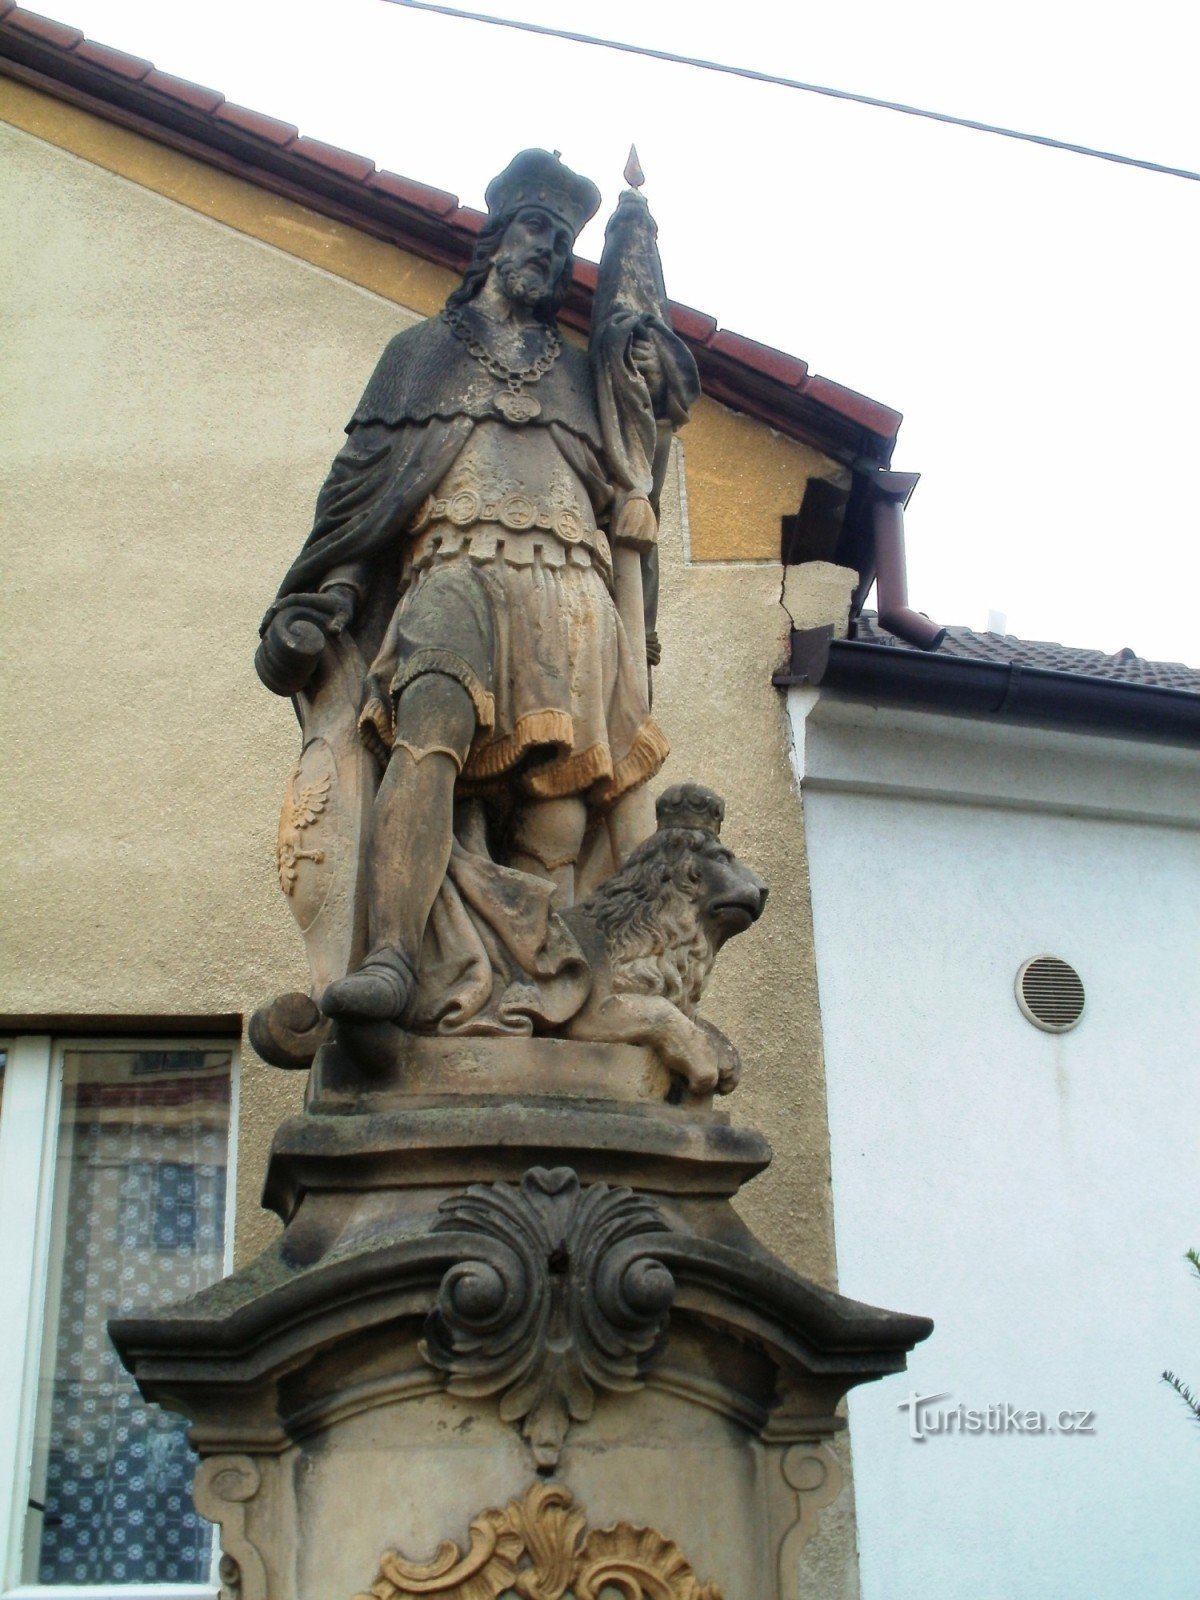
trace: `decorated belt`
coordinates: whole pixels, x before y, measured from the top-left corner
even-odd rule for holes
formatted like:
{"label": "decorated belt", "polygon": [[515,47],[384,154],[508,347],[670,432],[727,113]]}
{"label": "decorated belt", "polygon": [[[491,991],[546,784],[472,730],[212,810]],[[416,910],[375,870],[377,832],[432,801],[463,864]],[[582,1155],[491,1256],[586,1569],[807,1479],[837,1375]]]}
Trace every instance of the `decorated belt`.
{"label": "decorated belt", "polygon": [[496,500],[487,499],[475,490],[463,490],[445,498],[426,497],[407,529],[412,534],[419,534],[434,521],[446,521],[462,529],[480,523],[497,523],[513,531],[520,532],[537,529],[551,532],[566,545],[586,544],[591,546],[604,537],[597,529],[589,529],[576,506],[549,507],[520,492],[511,492]]}

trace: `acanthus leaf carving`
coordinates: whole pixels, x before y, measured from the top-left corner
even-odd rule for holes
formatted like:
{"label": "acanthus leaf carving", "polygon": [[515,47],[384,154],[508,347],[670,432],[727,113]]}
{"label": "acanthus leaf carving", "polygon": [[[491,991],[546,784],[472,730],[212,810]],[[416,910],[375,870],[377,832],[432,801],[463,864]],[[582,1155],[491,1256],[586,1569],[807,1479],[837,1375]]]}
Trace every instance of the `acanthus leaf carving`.
{"label": "acanthus leaf carving", "polygon": [[436,1595],[442,1600],[491,1600],[510,1595],[522,1600],[600,1600],[605,1591],[618,1594],[621,1600],[723,1600],[719,1587],[701,1582],[676,1544],[654,1529],[622,1522],[606,1529],[588,1529],[586,1513],[560,1483],[536,1483],[504,1508],[484,1511],[470,1523],[466,1555],[451,1541],[443,1543],[430,1563],[409,1562],[393,1550],[382,1557],[378,1576],[371,1589],[353,1600],[399,1600],[408,1595]]}
{"label": "acanthus leaf carving", "polygon": [[641,1387],[646,1366],[664,1336],[675,1286],[669,1270],[653,1256],[653,1237],[666,1231],[655,1202],[630,1190],[597,1183],[584,1188],[571,1168],[528,1171],[518,1188],[506,1183],[477,1185],[443,1203],[434,1230],[473,1233],[480,1241],[479,1255],[458,1262],[446,1272],[427,1322],[422,1350],[430,1364],[447,1374],[447,1389],[467,1397],[499,1394],[503,1419],[521,1423],[539,1466],[556,1465],[569,1424],[591,1416],[597,1390],[630,1391]]}

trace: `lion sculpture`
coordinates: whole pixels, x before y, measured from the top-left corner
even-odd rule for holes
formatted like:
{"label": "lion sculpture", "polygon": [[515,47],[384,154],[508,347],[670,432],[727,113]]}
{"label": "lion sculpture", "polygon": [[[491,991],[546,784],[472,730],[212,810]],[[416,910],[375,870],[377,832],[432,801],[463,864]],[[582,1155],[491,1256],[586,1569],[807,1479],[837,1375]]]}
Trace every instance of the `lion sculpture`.
{"label": "lion sculpture", "polygon": [[736,1048],[718,1029],[695,1015],[718,949],[731,937],[749,928],[761,915],[768,893],[767,885],[719,840],[725,805],[714,792],[696,783],[670,787],[657,801],[658,828],[590,897],[563,914],[592,969],[592,986],[583,1007],[571,1019],[565,1031],[574,1039],[649,1046],[694,1094],[727,1093],[737,1084],[741,1066]]}
{"label": "lion sculpture", "polygon": [[[592,1042],[633,1044],[651,1048],[671,1074],[694,1094],[729,1093],[738,1081],[742,1065],[735,1047],[716,1027],[695,1015],[718,949],[731,937],[749,928],[762,913],[768,886],[719,840],[725,805],[713,791],[694,783],[669,788],[657,801],[658,830],[632,852],[620,868],[581,903],[560,913],[564,936],[575,953],[572,1003],[552,1028],[525,1026],[525,1030]],[[251,1022],[251,1042],[264,1058],[281,1066],[307,1067],[332,1030],[310,997],[295,993],[259,1011]],[[403,1033],[392,1024],[355,1027],[345,1024],[338,1029],[341,1040],[365,1060],[391,1060]],[[516,987],[525,995],[535,980],[521,973]]]}

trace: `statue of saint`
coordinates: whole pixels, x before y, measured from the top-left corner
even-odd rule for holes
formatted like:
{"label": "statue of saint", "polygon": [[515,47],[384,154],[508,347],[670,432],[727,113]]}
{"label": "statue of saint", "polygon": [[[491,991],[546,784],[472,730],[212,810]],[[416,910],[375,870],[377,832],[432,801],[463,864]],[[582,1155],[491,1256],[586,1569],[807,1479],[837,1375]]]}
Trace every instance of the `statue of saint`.
{"label": "statue of saint", "polygon": [[[307,899],[346,928],[341,969],[317,996],[325,1016],[352,1023],[395,1022],[422,1032],[545,1031],[578,1006],[587,966],[560,916],[583,883],[614,869],[654,826],[636,792],[660,768],[669,747],[650,714],[646,652],[654,653],[655,508],[670,439],[699,392],[694,360],[669,325],[649,214],[641,196],[627,191],[611,228],[590,353],[561,339],[555,318],[571,280],[575,237],[600,204],[597,188],[544,150],[521,152],[487,188],[488,215],[466,274],[439,315],[397,334],[383,352],[318,499],[314,527],[266,616],[257,668],[270,689],[295,696],[306,746],[332,749],[323,777],[298,769],[281,833],[280,882],[302,869],[321,884]],[[341,786],[342,833],[353,832],[353,848],[298,849],[296,842],[330,802],[331,784]],[[357,778],[347,778],[347,719],[335,708],[352,699]]]}

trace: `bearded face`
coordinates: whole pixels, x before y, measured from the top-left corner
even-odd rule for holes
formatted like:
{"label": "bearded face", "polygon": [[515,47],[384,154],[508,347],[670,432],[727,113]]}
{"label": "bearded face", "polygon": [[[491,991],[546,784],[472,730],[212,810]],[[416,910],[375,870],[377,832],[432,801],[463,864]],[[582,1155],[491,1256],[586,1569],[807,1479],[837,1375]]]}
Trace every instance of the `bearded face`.
{"label": "bearded face", "polygon": [[536,207],[526,207],[519,211],[507,228],[493,261],[494,268],[505,297],[513,304],[535,309],[552,297],[571,251],[572,239],[568,228],[548,212]]}

